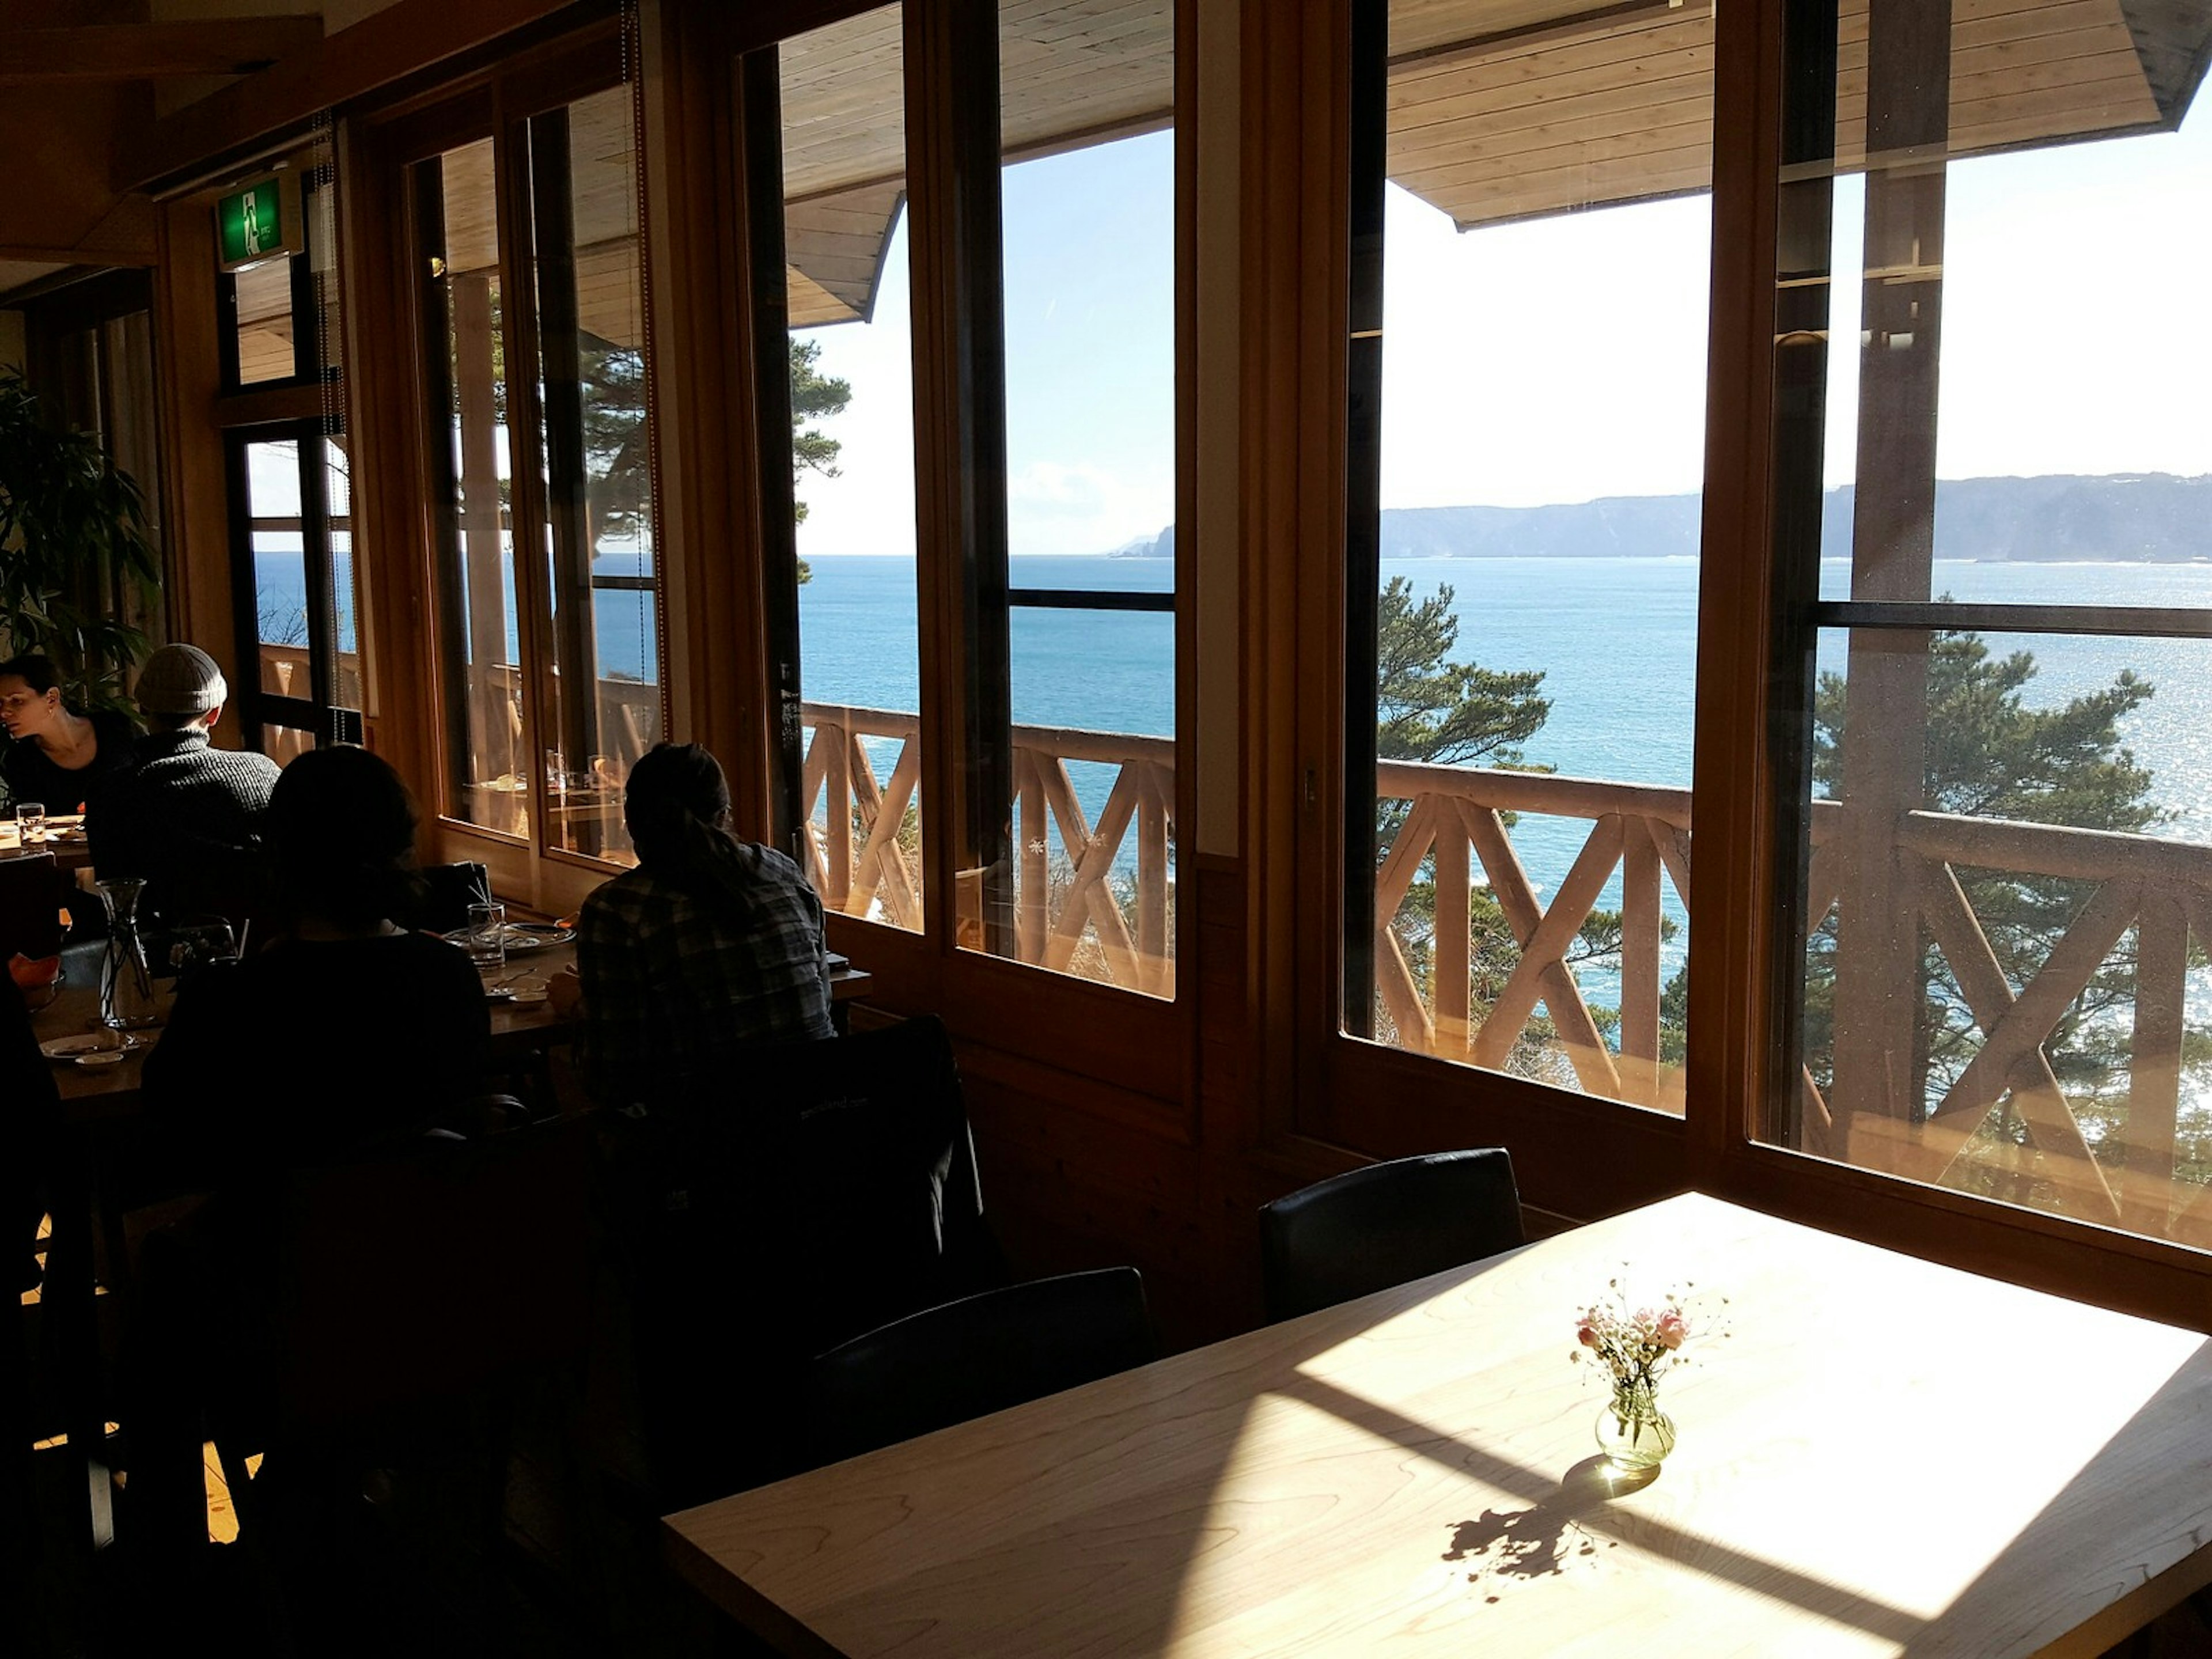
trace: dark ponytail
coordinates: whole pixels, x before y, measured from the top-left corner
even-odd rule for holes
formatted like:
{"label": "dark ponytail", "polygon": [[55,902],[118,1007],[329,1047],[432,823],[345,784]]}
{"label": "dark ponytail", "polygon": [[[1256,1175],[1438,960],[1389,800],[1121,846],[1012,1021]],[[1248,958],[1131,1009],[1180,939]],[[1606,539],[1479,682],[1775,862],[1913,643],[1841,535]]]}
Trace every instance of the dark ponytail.
{"label": "dark ponytail", "polygon": [[625,787],[625,821],[641,866],[740,925],[750,924],[757,915],[755,858],[725,827],[731,801],[723,770],[712,755],[698,744],[657,744],[631,769]]}

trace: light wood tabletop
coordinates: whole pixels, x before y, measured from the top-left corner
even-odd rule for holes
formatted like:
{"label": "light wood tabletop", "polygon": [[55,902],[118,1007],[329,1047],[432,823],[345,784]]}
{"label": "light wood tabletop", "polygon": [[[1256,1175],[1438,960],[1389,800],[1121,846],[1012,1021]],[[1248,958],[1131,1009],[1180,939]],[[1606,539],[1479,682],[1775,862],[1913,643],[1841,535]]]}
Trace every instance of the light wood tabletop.
{"label": "light wood tabletop", "polygon": [[[1691,1194],[1421,1281],[668,1518],[665,1527],[678,1569],[725,1610],[789,1654],[863,1656],[1626,1655],[2095,1655],[2212,1579],[2212,1342],[2202,1336],[1948,1269]],[[1571,1353],[1574,1316],[1620,1274],[1639,1299],[1694,1280],[1690,1363],[1662,1384],[1680,1444],[1650,1485],[1616,1491],[1601,1472],[1592,1430],[1607,1390]]]}

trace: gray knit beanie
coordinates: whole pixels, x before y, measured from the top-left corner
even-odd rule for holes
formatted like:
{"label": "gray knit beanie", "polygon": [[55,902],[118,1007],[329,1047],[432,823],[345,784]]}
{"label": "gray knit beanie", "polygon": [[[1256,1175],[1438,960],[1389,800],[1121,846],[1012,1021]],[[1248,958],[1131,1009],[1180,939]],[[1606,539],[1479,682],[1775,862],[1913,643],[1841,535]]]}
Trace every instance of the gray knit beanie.
{"label": "gray knit beanie", "polygon": [[217,665],[206,653],[190,644],[174,643],[161,647],[149,657],[137,679],[134,695],[142,710],[149,714],[178,716],[203,714],[222,705],[228,699],[228,684]]}

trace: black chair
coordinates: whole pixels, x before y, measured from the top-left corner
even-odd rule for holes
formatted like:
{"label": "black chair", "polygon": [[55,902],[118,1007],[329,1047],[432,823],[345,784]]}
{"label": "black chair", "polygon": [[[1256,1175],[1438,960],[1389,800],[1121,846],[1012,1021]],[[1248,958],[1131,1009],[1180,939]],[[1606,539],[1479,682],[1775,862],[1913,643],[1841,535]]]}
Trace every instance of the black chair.
{"label": "black chair", "polygon": [[958,1072],[943,1024],[926,1017],[855,1036],[762,1048],[678,1108],[608,1121],[619,1256],[634,1318],[639,1401],[653,1498],[662,1510],[794,1471],[805,1449],[796,1426],[811,1357],[886,1322],[1006,1283],[1005,1261],[987,1225]]}
{"label": "black chair", "polygon": [[933,1016],[848,1037],[758,1048],[685,1114],[675,1129],[693,1245],[757,1279],[767,1267],[789,1340],[803,1358],[888,1321],[1006,1282],[1005,1262],[987,1226],[960,1077],[946,1030]]}
{"label": "black chair", "polygon": [[[467,1139],[440,1133],[346,1164],[297,1171],[286,1177],[273,1235],[281,1269],[264,1296],[251,1274],[235,1287],[227,1323],[238,1334],[210,1381],[208,1420],[240,1522],[240,1537],[290,1589],[294,1625],[318,1623],[329,1607],[365,1605],[351,1537],[362,1525],[364,1472],[423,1466],[434,1484],[462,1468],[472,1519],[475,1594],[494,1609],[500,1594],[490,1570],[500,1547],[514,1408],[535,1379],[566,1376],[559,1399],[578,1395],[592,1304],[595,1225],[585,1126],[571,1119]],[[451,1577],[458,1558],[440,1544],[441,1577]],[[250,1480],[245,1459],[258,1450],[266,1462]],[[303,1649],[325,1639],[301,1629]]]}
{"label": "black chair", "polygon": [[0,964],[17,953],[35,960],[55,955],[61,948],[63,934],[58,915],[73,893],[58,873],[54,854],[42,850],[0,860]]}
{"label": "black chair", "polygon": [[1526,1241],[1510,1155],[1502,1147],[1448,1152],[1376,1164],[1326,1180],[1261,1207],[1262,1262],[1267,1316],[1272,1322],[1291,1318],[1520,1246]]}
{"label": "black chair", "polygon": [[1070,1274],[1008,1286],[915,1313],[846,1342],[814,1359],[811,1370],[811,1410],[817,1449],[824,1462],[848,1457],[1051,1395],[1148,1363],[1157,1355],[1139,1273],[1127,1267]]}

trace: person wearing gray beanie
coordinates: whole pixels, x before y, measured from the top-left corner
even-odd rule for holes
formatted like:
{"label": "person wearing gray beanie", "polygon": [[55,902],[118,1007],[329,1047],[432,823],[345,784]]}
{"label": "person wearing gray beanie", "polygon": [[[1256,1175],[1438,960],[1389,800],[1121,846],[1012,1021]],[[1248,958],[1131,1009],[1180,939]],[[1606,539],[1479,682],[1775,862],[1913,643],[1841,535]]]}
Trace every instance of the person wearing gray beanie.
{"label": "person wearing gray beanie", "polygon": [[150,729],[134,744],[131,769],[111,784],[87,815],[88,848],[98,878],[138,878],[147,882],[142,907],[163,920],[217,915],[237,922],[252,911],[259,896],[263,822],[280,769],[263,754],[214,748],[209,738],[228,702],[228,684],[216,660],[197,647],[179,641],[151,653],[139,675],[134,694]]}

